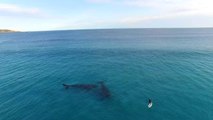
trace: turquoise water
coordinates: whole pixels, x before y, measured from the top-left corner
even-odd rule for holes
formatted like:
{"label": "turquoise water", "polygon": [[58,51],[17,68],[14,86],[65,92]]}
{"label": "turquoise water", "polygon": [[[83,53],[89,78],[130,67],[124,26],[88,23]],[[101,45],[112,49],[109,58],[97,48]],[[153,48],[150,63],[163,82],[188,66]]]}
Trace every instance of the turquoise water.
{"label": "turquoise water", "polygon": [[[0,120],[213,120],[213,29],[118,29],[116,30],[90,30],[68,31],[36,32],[31,32],[0,34]],[[110,91],[112,95],[110,99],[100,100],[96,90],[88,91],[73,89],[65,90],[61,84],[64,83],[70,84],[81,83],[96,83],[102,79]],[[147,108],[148,97],[153,100],[153,107],[150,109]]]}

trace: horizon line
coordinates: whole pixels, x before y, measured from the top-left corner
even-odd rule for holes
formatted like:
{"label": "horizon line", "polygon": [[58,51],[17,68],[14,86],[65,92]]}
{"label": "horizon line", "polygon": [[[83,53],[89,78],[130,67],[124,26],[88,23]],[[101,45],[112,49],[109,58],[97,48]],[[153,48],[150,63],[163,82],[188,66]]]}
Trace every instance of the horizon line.
{"label": "horizon line", "polygon": [[84,31],[91,30],[114,30],[129,29],[213,29],[213,27],[144,27],[144,28],[142,27],[138,28],[140,27],[136,28],[138,27],[132,28],[124,28],[120,27],[122,28],[87,28],[71,29],[60,29],[50,30],[52,29],[46,30],[31,30],[33,31],[29,30],[27,31],[23,30],[25,31],[20,30],[8,29],[0,29],[1,30],[9,30],[21,32],[46,32],[61,31],[81,31],[82,29],[82,31],[86,30]]}

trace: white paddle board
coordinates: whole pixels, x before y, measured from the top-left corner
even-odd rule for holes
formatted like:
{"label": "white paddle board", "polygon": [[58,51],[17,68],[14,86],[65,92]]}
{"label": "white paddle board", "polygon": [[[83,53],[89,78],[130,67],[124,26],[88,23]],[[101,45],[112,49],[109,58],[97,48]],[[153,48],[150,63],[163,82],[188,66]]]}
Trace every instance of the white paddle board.
{"label": "white paddle board", "polygon": [[151,108],[152,106],[152,102],[148,104],[148,108]]}

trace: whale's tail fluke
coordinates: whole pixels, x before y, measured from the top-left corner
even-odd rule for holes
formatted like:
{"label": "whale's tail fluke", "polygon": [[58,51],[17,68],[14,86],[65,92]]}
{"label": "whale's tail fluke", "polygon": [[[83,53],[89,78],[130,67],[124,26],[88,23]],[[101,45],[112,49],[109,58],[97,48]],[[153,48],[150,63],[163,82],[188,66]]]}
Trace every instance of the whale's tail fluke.
{"label": "whale's tail fluke", "polygon": [[99,81],[98,83],[100,84],[100,88],[102,97],[105,98],[110,98],[111,96],[111,94],[109,90],[105,84],[104,85],[104,81]]}

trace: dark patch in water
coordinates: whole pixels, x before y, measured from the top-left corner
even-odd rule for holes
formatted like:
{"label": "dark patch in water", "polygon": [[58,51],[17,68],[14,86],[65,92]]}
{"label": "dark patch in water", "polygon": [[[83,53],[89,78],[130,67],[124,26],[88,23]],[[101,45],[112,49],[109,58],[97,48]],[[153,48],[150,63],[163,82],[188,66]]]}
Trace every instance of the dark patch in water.
{"label": "dark patch in water", "polygon": [[63,85],[65,89],[74,88],[80,89],[83,90],[87,90],[87,91],[97,88],[99,89],[93,92],[97,93],[98,93],[98,94],[102,101],[103,100],[111,97],[111,94],[108,88],[104,83],[103,81],[97,83],[100,85],[92,84],[70,84],[72,85],[65,84],[61,84]]}

